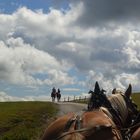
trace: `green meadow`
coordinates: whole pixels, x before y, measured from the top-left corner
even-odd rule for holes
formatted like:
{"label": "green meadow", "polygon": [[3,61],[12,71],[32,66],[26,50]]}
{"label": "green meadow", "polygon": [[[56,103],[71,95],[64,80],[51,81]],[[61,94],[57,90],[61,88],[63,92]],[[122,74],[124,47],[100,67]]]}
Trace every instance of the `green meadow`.
{"label": "green meadow", "polygon": [[[53,117],[57,115],[58,109],[56,105],[50,102],[0,102],[0,140],[40,140],[40,139],[44,132],[47,125],[48,124],[51,122]],[[132,98],[139,108],[140,110],[140,94],[137,93],[133,94]]]}
{"label": "green meadow", "polygon": [[51,118],[56,115],[57,111],[57,108],[55,104],[48,102],[2,102],[0,104],[0,140],[39,140],[41,136],[42,136],[45,129],[47,126],[49,120],[50,122],[50,118]]}
{"label": "green meadow", "polygon": [[138,105],[139,111],[140,109],[140,93],[133,93],[132,96],[133,101]]}

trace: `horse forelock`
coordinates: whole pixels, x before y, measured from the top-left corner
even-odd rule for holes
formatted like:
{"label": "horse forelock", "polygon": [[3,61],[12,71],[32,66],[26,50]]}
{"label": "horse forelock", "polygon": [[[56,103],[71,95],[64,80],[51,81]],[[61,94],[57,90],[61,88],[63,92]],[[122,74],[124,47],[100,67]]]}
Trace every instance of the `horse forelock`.
{"label": "horse forelock", "polygon": [[119,114],[121,117],[123,125],[124,124],[128,115],[128,111],[126,103],[124,98],[123,97],[122,92],[118,92],[120,93],[116,93],[109,97],[109,99],[112,105],[120,114]]}

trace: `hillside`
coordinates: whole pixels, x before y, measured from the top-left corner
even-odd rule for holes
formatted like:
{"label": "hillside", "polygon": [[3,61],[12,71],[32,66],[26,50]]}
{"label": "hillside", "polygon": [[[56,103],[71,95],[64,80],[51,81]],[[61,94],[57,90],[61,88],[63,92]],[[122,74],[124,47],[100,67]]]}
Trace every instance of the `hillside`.
{"label": "hillside", "polygon": [[57,109],[56,105],[51,103],[45,102],[6,102],[4,103],[0,103],[0,140],[39,140],[39,138],[42,134],[47,126],[47,124],[51,117],[55,115],[57,111]]}
{"label": "hillside", "polygon": [[140,109],[140,93],[133,93],[132,96],[132,98],[136,104],[137,104],[139,109]]}
{"label": "hillside", "polygon": [[[43,134],[43,133],[49,122],[47,121],[52,121],[50,118],[54,117],[56,114],[58,110],[58,106],[57,105],[50,102],[6,102],[2,103],[1,101],[0,106],[0,140],[39,140],[39,139]],[[140,93],[133,93],[132,96],[132,98],[139,108],[140,110]],[[67,106],[62,105],[63,108]]]}

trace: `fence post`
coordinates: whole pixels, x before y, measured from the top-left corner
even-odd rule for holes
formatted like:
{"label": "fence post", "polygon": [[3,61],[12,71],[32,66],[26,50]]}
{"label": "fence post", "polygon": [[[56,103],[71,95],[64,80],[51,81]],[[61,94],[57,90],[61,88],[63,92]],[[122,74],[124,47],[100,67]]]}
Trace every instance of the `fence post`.
{"label": "fence post", "polygon": [[86,95],[85,97],[85,102],[86,100]]}

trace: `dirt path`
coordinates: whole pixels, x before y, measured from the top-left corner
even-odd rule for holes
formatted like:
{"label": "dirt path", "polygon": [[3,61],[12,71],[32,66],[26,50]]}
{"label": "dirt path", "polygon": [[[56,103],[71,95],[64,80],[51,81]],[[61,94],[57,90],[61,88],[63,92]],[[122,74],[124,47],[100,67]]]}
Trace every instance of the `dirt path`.
{"label": "dirt path", "polygon": [[71,103],[67,102],[65,103],[62,102],[58,103],[60,111],[59,110],[58,116],[60,116],[66,114],[70,112],[80,113],[85,110],[86,110],[87,106],[86,104]]}

